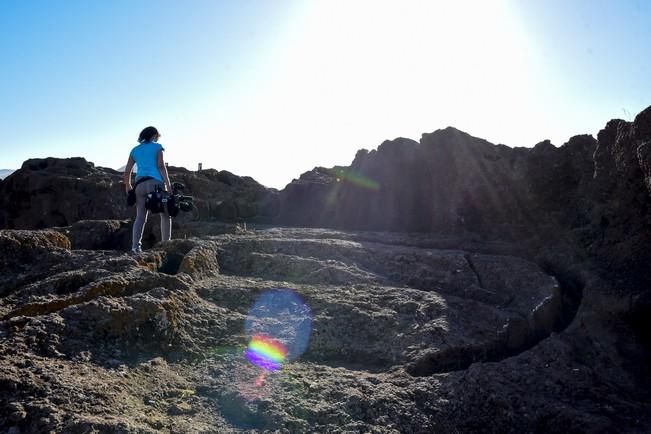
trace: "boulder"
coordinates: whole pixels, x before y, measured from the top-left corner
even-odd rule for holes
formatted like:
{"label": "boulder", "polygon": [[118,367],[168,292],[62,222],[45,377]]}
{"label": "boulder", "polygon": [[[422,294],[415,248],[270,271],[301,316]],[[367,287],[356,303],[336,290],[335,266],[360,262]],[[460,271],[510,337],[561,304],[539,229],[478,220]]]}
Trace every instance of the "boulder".
{"label": "boulder", "polygon": [[[134,216],[135,208],[127,208],[121,173],[108,168],[98,167],[82,158],[47,158],[27,160],[23,166],[0,184],[0,228],[19,229],[32,229],[69,226],[81,220],[118,220]],[[184,194],[194,196],[194,208],[190,213],[181,212],[176,219],[177,225],[197,220],[206,221],[215,220],[232,221],[264,219],[275,209],[276,190],[266,188],[249,177],[239,177],[229,172],[209,169],[197,173],[171,166],[168,168],[171,180],[185,185]]]}
{"label": "boulder", "polygon": [[120,176],[118,172],[100,168],[82,158],[58,159],[54,158],[28,160],[2,184],[0,192],[0,228],[30,229],[69,225],[79,220],[97,218],[119,218],[127,214],[123,188],[120,184]]}
{"label": "boulder", "polygon": [[523,183],[517,183],[519,174],[514,168],[527,165],[524,151],[495,146],[451,127],[423,136],[420,143],[402,138],[382,143],[377,150],[359,152],[350,167],[330,169],[318,168],[288,185],[280,194],[281,209],[278,218],[281,223],[354,229],[412,232],[457,232],[470,231],[488,235],[492,234],[509,235],[514,229],[530,227],[536,220],[530,210],[532,202]]}
{"label": "boulder", "polygon": [[127,220],[80,220],[66,227],[51,228],[63,234],[70,240],[71,248],[76,249],[99,250],[129,250],[131,245],[131,222]]}

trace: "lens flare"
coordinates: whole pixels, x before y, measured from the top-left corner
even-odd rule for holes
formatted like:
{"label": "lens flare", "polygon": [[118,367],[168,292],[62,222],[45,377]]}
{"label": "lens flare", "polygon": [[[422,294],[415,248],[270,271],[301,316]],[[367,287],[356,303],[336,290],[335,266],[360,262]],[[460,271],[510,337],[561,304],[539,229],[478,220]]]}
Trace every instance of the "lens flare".
{"label": "lens flare", "polygon": [[360,187],[370,190],[377,191],[380,189],[380,184],[376,181],[354,171],[350,169],[336,169],[337,182],[344,181],[354,185]]}
{"label": "lens flare", "polygon": [[247,359],[252,363],[268,371],[275,371],[280,369],[287,356],[287,349],[284,344],[276,339],[262,335],[255,335],[251,340],[247,349],[245,352]]}
{"label": "lens flare", "polygon": [[283,364],[296,359],[302,355],[307,348],[311,332],[312,315],[310,309],[295,292],[286,288],[270,290],[262,294],[248,313],[245,325],[246,334],[249,344],[245,352],[247,359],[252,363],[268,371],[274,371],[280,369]]}
{"label": "lens flare", "polygon": [[263,371],[258,377],[256,380],[256,386],[259,387],[259,388],[264,386],[265,384],[265,379],[266,375],[264,374],[267,372]]}

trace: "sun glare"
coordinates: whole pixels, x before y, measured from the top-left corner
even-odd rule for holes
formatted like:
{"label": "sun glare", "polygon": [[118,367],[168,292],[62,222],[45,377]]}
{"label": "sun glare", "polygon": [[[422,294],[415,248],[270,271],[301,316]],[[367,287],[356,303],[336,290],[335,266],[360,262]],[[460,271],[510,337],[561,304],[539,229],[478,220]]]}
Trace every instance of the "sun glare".
{"label": "sun glare", "polygon": [[[294,176],[317,165],[348,164],[359,147],[374,148],[384,140],[402,136],[418,139],[422,133],[452,125],[488,139],[504,137],[505,122],[501,114],[519,107],[529,107],[531,99],[527,57],[523,37],[505,2],[382,1],[310,2],[308,7],[296,14],[275,49],[263,76],[246,97],[249,103],[238,102],[227,120],[215,125],[214,135],[220,137],[219,142],[241,145],[229,148],[229,156],[220,154],[218,160],[236,172],[250,144],[263,144],[254,173],[264,173],[269,164],[292,171]],[[260,181],[277,186],[289,180],[286,173],[278,173]],[[527,128],[522,121],[511,118],[508,125],[513,137],[518,137],[517,128]],[[525,108],[516,111],[524,119],[530,115]]]}

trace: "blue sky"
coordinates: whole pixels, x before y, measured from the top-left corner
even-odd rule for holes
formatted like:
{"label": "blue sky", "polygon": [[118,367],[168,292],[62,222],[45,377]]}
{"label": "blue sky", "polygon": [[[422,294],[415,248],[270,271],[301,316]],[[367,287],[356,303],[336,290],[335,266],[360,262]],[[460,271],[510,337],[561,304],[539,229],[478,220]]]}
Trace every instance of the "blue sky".
{"label": "blue sky", "polygon": [[253,177],[266,185],[279,188],[315,165],[349,164],[358,148],[376,148],[383,140],[402,136],[418,139],[421,134],[451,125],[488,140],[513,146],[531,146],[545,138],[560,146],[574,134],[596,134],[611,117],[630,119],[651,103],[651,2],[631,0],[547,0],[461,1],[411,0],[397,1],[365,0],[111,1],[5,1],[0,7],[0,168],[18,168],[27,158],[82,156],[100,166],[122,167],[140,129],[151,124],[160,129],[168,163],[193,168],[198,164]]}

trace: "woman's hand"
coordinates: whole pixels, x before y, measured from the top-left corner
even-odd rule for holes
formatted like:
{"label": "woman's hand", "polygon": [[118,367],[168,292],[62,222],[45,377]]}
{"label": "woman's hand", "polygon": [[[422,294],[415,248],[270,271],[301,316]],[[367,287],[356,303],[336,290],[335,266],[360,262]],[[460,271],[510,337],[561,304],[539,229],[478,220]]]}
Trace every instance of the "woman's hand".
{"label": "woman's hand", "polygon": [[128,195],[128,193],[132,188],[131,179],[131,175],[135,161],[130,155],[124,172],[123,181],[125,185],[125,191]]}
{"label": "woman's hand", "polygon": [[157,158],[157,162],[158,168],[163,178],[164,187],[171,195],[173,191],[167,168],[164,161],[163,155],[163,151],[162,149],[158,151]]}

